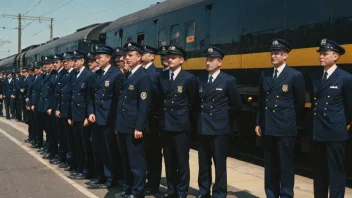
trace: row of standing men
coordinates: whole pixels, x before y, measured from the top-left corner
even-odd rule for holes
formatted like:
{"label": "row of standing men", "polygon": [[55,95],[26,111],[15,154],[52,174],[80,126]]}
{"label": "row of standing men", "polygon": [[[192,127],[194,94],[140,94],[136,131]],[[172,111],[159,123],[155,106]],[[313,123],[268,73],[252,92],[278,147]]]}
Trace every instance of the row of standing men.
{"label": "row of standing men", "polygon": [[[190,177],[189,168],[189,151],[191,123],[195,123],[199,145],[199,173],[198,177],[199,191],[198,198],[210,197],[212,190],[212,197],[227,197],[226,160],[231,118],[237,115],[241,107],[241,99],[235,78],[220,71],[224,53],[220,48],[210,47],[205,51],[207,72],[196,77],[181,68],[188,55],[181,47],[171,45],[159,49],[163,66],[166,71],[158,72],[152,63],[157,50],[148,46],[144,46],[131,42],[115,51],[108,46],[98,45],[95,52],[86,55],[78,51],[46,58],[43,69],[46,74],[41,74],[39,65],[35,67],[36,79],[28,86],[27,109],[30,113],[30,139],[35,140],[34,147],[42,147],[43,128],[47,134],[49,154],[43,157],[53,158],[51,162],[72,171],[71,179],[91,178],[93,169],[98,173],[98,179],[89,183],[90,188],[108,188],[114,186],[118,180],[125,180],[123,191],[114,197],[140,197],[158,192],[160,183],[162,152],[165,161],[168,192],[161,197],[187,197]],[[264,70],[261,76],[256,133],[263,141],[265,173],[265,190],[267,197],[293,197],[294,175],[294,143],[297,132],[296,115],[304,106],[306,100],[306,86],[312,100],[313,122],[314,189],[315,197],[327,197],[329,185],[331,197],[344,197],[345,179],[343,165],[345,141],[348,137],[346,126],[351,124],[352,95],[350,91],[352,87],[352,76],[335,65],[340,57],[345,53],[345,49],[333,41],[323,39],[318,50],[320,63],[325,69],[313,75],[307,87],[302,74],[285,64],[292,47],[283,39],[273,39],[270,45],[272,68]],[[213,157],[215,168],[215,182],[212,188],[211,161]],[[119,69],[111,66],[110,61],[114,53],[119,54],[114,60]],[[85,59],[93,73],[83,67]],[[45,127],[41,126],[44,119],[48,121]],[[49,69],[52,61],[55,69]],[[67,72],[60,77],[62,70]],[[45,107],[40,110],[41,103]],[[37,83],[40,76],[41,83]]]}

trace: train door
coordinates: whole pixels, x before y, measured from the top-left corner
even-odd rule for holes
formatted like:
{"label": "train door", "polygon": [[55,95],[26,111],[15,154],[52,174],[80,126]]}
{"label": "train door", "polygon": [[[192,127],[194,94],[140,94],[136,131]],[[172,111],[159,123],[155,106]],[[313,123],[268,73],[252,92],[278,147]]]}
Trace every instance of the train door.
{"label": "train door", "polygon": [[201,51],[204,51],[205,47],[210,45],[211,35],[211,23],[212,11],[213,3],[210,3],[205,6],[206,11],[205,12],[205,39],[204,41],[200,43]]}

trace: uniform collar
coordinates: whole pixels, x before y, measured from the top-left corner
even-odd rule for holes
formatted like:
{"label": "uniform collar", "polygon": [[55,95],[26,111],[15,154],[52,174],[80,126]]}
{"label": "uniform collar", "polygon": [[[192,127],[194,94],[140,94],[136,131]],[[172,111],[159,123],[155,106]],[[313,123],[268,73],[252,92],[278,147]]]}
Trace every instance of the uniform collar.
{"label": "uniform collar", "polygon": [[279,76],[282,72],[286,66],[286,63],[284,63],[284,64],[278,67],[279,68],[273,67],[273,73],[275,76],[275,70],[277,70],[278,71],[277,76]]}
{"label": "uniform collar", "polygon": [[215,80],[220,73],[220,68],[219,70],[214,73],[215,74],[210,75],[210,73],[209,72],[208,79],[210,78],[211,75],[213,79],[214,82]]}
{"label": "uniform collar", "polygon": [[328,79],[330,77],[333,72],[337,69],[337,65],[336,64],[334,65],[327,70],[327,71],[324,69],[324,73],[327,72],[327,77]]}
{"label": "uniform collar", "polygon": [[147,69],[154,63],[152,62],[149,63],[143,67],[146,69]]}
{"label": "uniform collar", "polygon": [[142,65],[139,65],[135,67],[131,70],[131,75],[137,71],[141,66]]}
{"label": "uniform collar", "polygon": [[179,68],[174,71],[173,72],[170,68],[169,71],[169,78],[171,78],[171,74],[173,73],[173,80],[176,79],[177,76],[180,72],[182,68],[183,67],[179,67]]}

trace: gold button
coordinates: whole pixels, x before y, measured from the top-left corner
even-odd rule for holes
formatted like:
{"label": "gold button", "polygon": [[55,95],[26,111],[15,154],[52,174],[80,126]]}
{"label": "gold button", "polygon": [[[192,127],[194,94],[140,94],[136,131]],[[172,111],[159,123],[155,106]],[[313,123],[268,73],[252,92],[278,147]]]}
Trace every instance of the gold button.
{"label": "gold button", "polygon": [[201,108],[203,108],[203,105],[201,105]]}
{"label": "gold button", "polygon": [[213,106],[210,107],[213,108]]}
{"label": "gold button", "polygon": [[174,103],[174,101],[171,102]]}
{"label": "gold button", "polygon": [[127,98],[127,96],[124,97]]}
{"label": "gold button", "polygon": [[316,115],[316,113],[313,114]]}
{"label": "gold button", "polygon": [[269,92],[266,93],[269,94]]}
{"label": "gold button", "polygon": [[326,113],[324,113],[324,116],[326,116]]}
{"label": "gold button", "polygon": [[327,97],[330,98],[330,96]]}
{"label": "gold button", "polygon": [[212,116],[212,113],[209,113],[210,116]]}
{"label": "gold button", "polygon": [[203,99],[200,101],[205,101]]}
{"label": "gold button", "polygon": [[170,110],[173,111],[173,109]]}
{"label": "gold button", "polygon": [[326,102],[326,105],[328,105],[328,102]]}
{"label": "gold button", "polygon": [[278,94],[277,97],[278,98],[279,98]]}
{"label": "gold button", "polygon": [[317,103],[314,104],[317,105]]}
{"label": "gold button", "polygon": [[79,92],[78,95],[80,95]]}
{"label": "gold button", "polygon": [[268,109],[266,106],[265,109]]}
{"label": "gold button", "polygon": [[277,107],[277,105],[274,106]]}
{"label": "gold button", "polygon": [[177,97],[177,95],[174,96]]}
{"label": "gold button", "polygon": [[164,100],[164,103],[166,103],[166,100]]}
{"label": "gold button", "polygon": [[313,109],[316,110],[316,108]]}
{"label": "gold button", "polygon": [[275,112],[275,110],[272,111]]}
{"label": "gold button", "polygon": [[278,102],[278,100],[275,101]]}
{"label": "gold button", "polygon": [[324,109],[327,110],[327,108]]}
{"label": "gold button", "polygon": [[77,105],[80,106],[80,104]]}
{"label": "gold button", "polygon": [[104,95],[105,94],[101,95],[104,96]]}
{"label": "gold button", "polygon": [[121,110],[124,111],[124,110],[125,109]]}
{"label": "gold button", "polygon": [[202,116],[202,113],[199,114]]}
{"label": "gold button", "polygon": [[215,100],[216,99],[211,100],[214,102]]}
{"label": "gold button", "polygon": [[268,101],[268,99],[265,100]]}
{"label": "gold button", "polygon": [[166,108],[163,109],[166,111]]}

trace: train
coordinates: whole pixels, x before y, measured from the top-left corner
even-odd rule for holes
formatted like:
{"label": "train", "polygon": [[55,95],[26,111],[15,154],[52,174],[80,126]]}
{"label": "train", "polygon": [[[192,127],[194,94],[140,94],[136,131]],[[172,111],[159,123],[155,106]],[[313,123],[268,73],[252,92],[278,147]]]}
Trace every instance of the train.
{"label": "train", "polygon": [[[319,66],[319,57],[316,51],[321,39],[325,38],[333,40],[343,45],[347,52],[339,61],[339,67],[351,73],[352,69],[352,14],[349,9],[352,5],[352,0],[298,0],[292,1],[264,0],[166,0],[136,12],[119,18],[113,21],[81,28],[72,34],[52,41],[25,49],[21,53],[0,60],[0,70],[11,68],[18,69],[36,61],[40,61],[41,56],[62,53],[67,51],[78,50],[85,52],[92,51],[93,45],[98,43],[108,45],[112,47],[120,47],[129,42],[136,42],[140,44],[158,47],[172,44],[182,46],[186,51],[189,59],[182,67],[196,75],[205,72],[205,63],[204,50],[209,46],[214,46],[223,49],[226,55],[221,70],[236,77],[244,104],[240,114],[233,122],[233,131],[229,150],[250,153],[256,156],[261,156],[260,139],[256,137],[254,131],[260,75],[262,69],[271,67],[269,50],[270,41],[274,38],[281,38],[287,40],[293,48],[289,55],[288,64],[303,73],[308,86],[312,73],[321,70]],[[312,126],[310,121],[312,116],[309,94],[307,93],[307,104],[304,112],[297,117],[298,129],[298,135],[296,143],[297,164],[309,168],[309,159]],[[348,143],[346,147],[346,157],[352,152],[352,144]],[[346,167],[352,167],[352,160],[346,159]],[[348,175],[352,177],[352,168],[346,168]],[[156,57],[156,63],[160,68],[160,63]]]}

